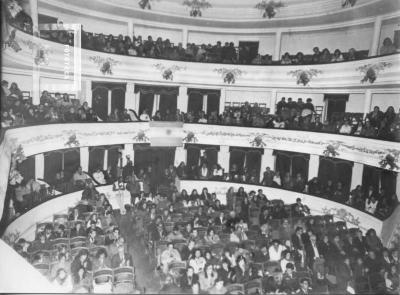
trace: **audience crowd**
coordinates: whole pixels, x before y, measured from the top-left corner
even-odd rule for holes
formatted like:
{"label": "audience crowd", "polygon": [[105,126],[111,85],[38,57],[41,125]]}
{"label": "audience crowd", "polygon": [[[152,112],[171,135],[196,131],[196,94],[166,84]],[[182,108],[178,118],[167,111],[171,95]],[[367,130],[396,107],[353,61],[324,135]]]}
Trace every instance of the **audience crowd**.
{"label": "audience crowd", "polygon": [[[82,30],[82,48],[103,52],[142,57],[198,62],[224,63],[231,64],[275,65],[280,64],[284,65],[295,64],[293,65],[326,63],[347,61],[363,59],[368,57],[368,50],[364,50],[356,51],[353,47],[343,54],[338,48],[331,53],[329,49],[325,48],[321,51],[318,46],[313,48],[313,54],[305,54],[299,51],[296,55],[292,55],[288,52],[284,53],[279,61],[273,61],[271,55],[267,54],[263,55],[256,53],[254,54],[251,48],[246,45],[240,45],[236,48],[233,42],[225,42],[224,44],[220,41],[213,45],[211,43],[198,45],[194,43],[187,43],[185,48],[182,43],[174,44],[168,39],[163,40],[161,37],[154,39],[149,35],[145,41],[141,36],[123,36],[122,34],[117,36],[109,35],[88,33]],[[73,34],[61,28],[57,31],[41,31],[41,37],[53,41],[65,44],[73,45]],[[390,37],[387,37],[383,42],[380,48],[380,55],[394,54],[397,50]]]}
{"label": "audience crowd", "polygon": [[[392,141],[400,141],[400,113],[396,113],[393,106],[388,107],[384,113],[376,105],[364,120],[361,113],[333,113],[329,121],[321,122],[321,115],[316,112],[312,99],[308,98],[305,103],[301,97],[296,101],[289,97],[282,97],[276,106],[276,114],[270,114],[268,109],[260,106],[256,103],[251,105],[247,102],[237,107],[226,107],[222,115],[215,111],[207,114],[202,111],[195,112],[191,111],[184,113],[179,110],[167,110],[163,113],[156,111],[153,117],[146,108],[139,116],[134,110],[125,110],[113,109],[106,119],[108,121],[122,122],[139,121],[181,121],[187,123],[195,123],[229,125],[238,126],[313,131],[376,138]],[[93,109],[85,101],[82,105],[78,99],[71,99],[68,94],[42,92],[39,105],[34,105],[28,100],[23,98],[23,93],[15,82],[10,85],[3,79],[1,101],[2,105],[1,128],[34,124],[64,122],[95,122],[102,121]]]}
{"label": "audience crowd", "polygon": [[[21,237],[14,245],[15,250],[28,260],[57,286],[66,291],[105,293],[139,293],[145,290],[135,281],[135,273],[141,271],[133,266],[133,258],[126,242],[128,237],[134,236],[146,248],[150,263],[155,269],[153,281],[162,281],[160,294],[255,294],[347,294],[346,292],[361,294],[399,294],[399,244],[396,240],[386,249],[373,228],[364,234],[359,228],[346,228],[351,225],[341,221],[335,222],[332,215],[312,216],[309,209],[299,198],[294,204],[285,204],[280,200],[269,199],[262,190],[246,192],[241,188],[236,192],[231,188],[226,194],[226,204],[222,204],[217,196],[204,188],[200,194],[194,189],[190,195],[183,189],[180,193],[172,181],[168,190],[147,193],[142,189],[131,191],[131,202],[121,209],[113,210],[104,194],[99,193],[87,180],[80,202],[64,214],[54,215],[54,221],[37,225],[35,241],[27,241]],[[118,179],[114,189],[130,189],[131,185]],[[126,177],[131,179],[137,177],[134,173]]]}

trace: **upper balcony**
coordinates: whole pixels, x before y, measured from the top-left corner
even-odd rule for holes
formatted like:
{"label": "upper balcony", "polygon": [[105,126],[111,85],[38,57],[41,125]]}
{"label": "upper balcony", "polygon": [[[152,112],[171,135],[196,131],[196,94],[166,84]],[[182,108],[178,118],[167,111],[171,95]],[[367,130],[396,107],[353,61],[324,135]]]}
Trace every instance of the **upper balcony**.
{"label": "upper balcony", "polygon": [[[325,64],[305,65],[253,66],[187,62],[125,56],[100,52],[73,47],[37,38],[16,29],[14,41],[19,50],[8,47],[3,51],[3,67],[5,72],[9,70],[14,72],[31,70],[35,67],[40,68],[40,75],[45,76],[59,78],[74,85],[75,79],[94,77],[99,80],[116,81],[134,81],[138,83],[147,83],[152,82],[165,85],[174,85],[185,84],[194,86],[199,85],[207,85],[207,87],[250,87],[254,89],[269,88],[302,89],[311,87],[315,89],[324,88],[339,89],[392,87],[396,87],[400,78],[400,61],[397,54],[372,58],[363,60]],[[75,84],[75,88],[81,86]],[[52,90],[44,88],[41,90]]]}

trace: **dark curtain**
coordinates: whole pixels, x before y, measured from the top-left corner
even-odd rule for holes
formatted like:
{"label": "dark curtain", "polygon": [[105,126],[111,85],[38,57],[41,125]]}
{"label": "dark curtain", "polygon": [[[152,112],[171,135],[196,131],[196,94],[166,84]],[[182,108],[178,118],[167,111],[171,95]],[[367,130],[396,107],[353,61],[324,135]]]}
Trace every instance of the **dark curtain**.
{"label": "dark curtain", "polygon": [[255,170],[255,174],[258,181],[260,175],[261,161],[261,154],[260,152],[256,150],[257,151],[248,151],[246,154],[246,167],[248,172],[252,174],[253,174],[252,171]]}
{"label": "dark curtain", "polygon": [[339,117],[344,113],[346,108],[346,104],[349,98],[349,94],[324,94],[324,101],[327,100],[327,117],[328,121],[335,120]]}
{"label": "dark curtain", "polygon": [[23,177],[25,181],[27,181],[31,179],[35,179],[35,156],[28,156],[23,162],[19,163],[17,163],[17,169],[21,174]]}
{"label": "dark curtain", "polygon": [[143,169],[146,171],[147,166],[152,166],[154,171],[161,177],[164,171],[169,165],[174,164],[175,148],[169,148],[151,147],[147,145],[134,145],[135,155],[134,160],[135,172],[137,173],[139,169]]}
{"label": "dark curtain", "polygon": [[113,88],[111,94],[111,110],[109,110],[110,114],[114,109],[118,109],[121,113],[125,108],[125,89],[123,88]]}
{"label": "dark curtain", "polygon": [[198,166],[199,162],[200,154],[200,149],[195,147],[188,147],[187,150],[187,166],[189,167]]}
{"label": "dark curtain", "polygon": [[95,113],[104,121],[106,121],[108,117],[108,109],[107,111],[108,103],[108,89],[105,87],[98,86],[97,88],[92,89],[92,107]]}
{"label": "dark curtain", "polygon": [[116,176],[117,174],[117,167],[118,163],[119,149],[124,147],[122,146],[122,144],[121,146],[116,146],[108,147],[107,150],[108,150],[107,161],[108,166],[111,167],[111,171],[112,175]]}
{"label": "dark curtain", "polygon": [[379,191],[379,187],[383,187],[388,195],[392,194],[396,192],[396,184],[397,174],[396,172],[387,170],[372,166],[364,165],[362,181],[362,185],[365,190],[367,190],[369,186],[373,186],[375,191]]}
{"label": "dark curtain", "polygon": [[194,93],[190,93],[188,97],[188,112],[192,112],[194,114],[198,114],[201,110],[202,112],[203,104],[203,96],[201,93],[193,92]]}
{"label": "dark curtain", "polygon": [[147,110],[147,115],[148,113],[150,117],[152,115],[152,111],[154,102],[154,93],[141,93],[140,96],[139,109],[139,113],[138,115],[142,114],[144,110]]}
{"label": "dark curtain", "polygon": [[218,156],[219,146],[206,145],[192,144],[186,144],[185,147],[187,150],[187,163],[188,167],[191,167],[195,165],[198,166],[199,164],[201,154],[200,153],[201,149],[202,151],[203,149],[207,159],[207,165],[211,168],[213,165],[218,163]]}
{"label": "dark curtain", "polygon": [[100,170],[103,170],[104,158],[105,148],[103,147],[89,147],[89,173],[93,173],[97,168],[100,168]]}
{"label": "dark curtain", "polygon": [[283,151],[273,151],[276,156],[276,169],[280,174],[282,178],[288,171],[294,178],[299,172],[303,177],[304,179],[308,179],[309,155],[307,154],[291,152]]}
{"label": "dark curtain", "polygon": [[80,165],[80,156],[79,149],[66,149],[68,150],[64,150],[64,174],[67,179],[70,179],[77,170]]}
{"label": "dark curtain", "polygon": [[207,114],[209,115],[214,112],[217,112],[217,114],[219,113],[220,99],[220,94],[213,93],[209,93],[211,94],[208,94],[207,107]]}
{"label": "dark curtain", "polygon": [[44,156],[44,180],[49,183],[51,183],[54,181],[56,173],[58,173],[62,171],[62,165],[63,153],[60,151],[51,151],[53,152],[45,153]]}
{"label": "dark curtain", "polygon": [[160,99],[159,110],[162,116],[164,116],[167,109],[169,109],[169,110],[171,114],[175,114],[176,113],[177,105],[177,95],[174,93],[170,94],[162,94],[160,95]]}
{"label": "dark curtain", "polygon": [[372,166],[364,165],[362,180],[362,185],[365,190],[367,190],[369,186],[373,187],[375,191],[379,191],[380,179],[380,170],[377,168]]}
{"label": "dark curtain", "polygon": [[240,173],[243,173],[243,170],[245,162],[246,152],[243,150],[235,149],[230,151],[230,166],[229,164],[230,170],[234,164],[236,164]]}
{"label": "dark curtain", "polygon": [[279,173],[282,178],[287,172],[291,173],[291,159],[288,155],[280,153],[279,152],[276,156],[276,169]]}
{"label": "dark curtain", "polygon": [[353,162],[348,161],[329,158],[320,157],[320,160],[318,176],[322,181],[324,185],[328,180],[332,180],[334,183],[341,182],[346,189],[350,188],[352,172]]}

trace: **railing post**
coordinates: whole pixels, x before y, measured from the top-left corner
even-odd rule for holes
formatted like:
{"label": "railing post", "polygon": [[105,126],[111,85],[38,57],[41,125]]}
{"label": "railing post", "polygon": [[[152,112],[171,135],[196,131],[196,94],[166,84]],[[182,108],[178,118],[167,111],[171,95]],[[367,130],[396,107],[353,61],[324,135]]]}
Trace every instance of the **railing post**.
{"label": "railing post", "polygon": [[378,55],[378,52],[380,37],[382,22],[382,18],[381,16],[377,16],[375,20],[374,25],[373,37],[371,43],[371,45],[368,56],[374,56]]}
{"label": "railing post", "polygon": [[356,188],[357,186],[362,184],[362,180],[363,174],[364,165],[360,163],[354,162],[353,169],[352,167],[351,185],[350,189],[352,190]]}

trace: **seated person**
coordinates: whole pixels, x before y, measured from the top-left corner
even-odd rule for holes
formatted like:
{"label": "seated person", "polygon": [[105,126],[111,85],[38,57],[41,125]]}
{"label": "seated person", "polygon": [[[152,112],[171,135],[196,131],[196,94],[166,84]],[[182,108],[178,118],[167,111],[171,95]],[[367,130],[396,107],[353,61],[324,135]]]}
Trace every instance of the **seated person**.
{"label": "seated person", "polygon": [[74,228],[72,228],[70,234],[70,238],[76,237],[79,236],[85,236],[87,235],[86,231],[82,225],[82,223],[80,222],[76,222]]}
{"label": "seated person", "polygon": [[193,269],[195,274],[199,274],[202,270],[203,271],[206,264],[206,262],[205,258],[201,256],[201,252],[200,249],[196,249],[194,253],[194,257],[193,258],[189,260],[189,264]]}
{"label": "seated person", "polygon": [[180,279],[180,286],[182,290],[182,291],[187,292],[191,291],[192,287],[194,284],[199,282],[199,277],[198,275],[194,273],[194,271],[193,267],[189,266],[186,271],[182,276]]}
{"label": "seated person", "polygon": [[73,182],[74,186],[79,188],[82,189],[85,187],[86,180],[90,179],[90,178],[86,173],[82,171],[82,167],[79,166],[76,172],[74,173],[73,178]]}
{"label": "seated person", "polygon": [[102,185],[106,184],[105,176],[103,172],[102,172],[100,168],[97,168],[93,173],[92,175],[94,180],[98,183],[96,184]]}
{"label": "seated person", "polygon": [[160,258],[160,263],[164,273],[167,274],[169,269],[169,265],[174,262],[179,262],[181,261],[181,257],[178,251],[179,250],[174,249],[173,244],[172,242],[169,242],[167,246],[167,249],[162,252]]}
{"label": "seated person", "polygon": [[31,246],[31,248],[29,252],[34,252],[42,250],[51,250],[51,242],[48,240],[46,240],[45,233],[43,232],[38,235],[38,240],[35,240]]}
{"label": "seated person", "polygon": [[69,293],[72,292],[73,288],[72,279],[70,275],[67,272],[65,268],[59,268],[55,274],[52,284],[54,286],[59,290],[65,293]]}
{"label": "seated person", "polygon": [[168,241],[181,240],[185,240],[184,236],[183,235],[180,231],[178,226],[176,224],[173,228],[172,232],[169,235],[168,233],[167,239]]}
{"label": "seated person", "polygon": [[282,280],[282,287],[288,294],[292,294],[294,292],[299,288],[298,279],[294,270],[294,265],[291,263],[287,263],[286,267],[286,271],[283,273]]}
{"label": "seated person", "polygon": [[106,250],[102,248],[101,248],[97,251],[96,256],[96,258],[93,263],[93,271],[95,271],[106,268],[110,268],[110,265],[108,259],[107,261],[107,257],[108,255]]}
{"label": "seated person", "polygon": [[220,242],[220,239],[218,235],[216,233],[215,235],[214,229],[210,228],[209,228],[207,232],[207,234],[204,238],[206,243],[212,244],[216,244]]}
{"label": "seated person", "polygon": [[245,233],[243,228],[241,225],[237,224],[236,226],[236,230],[235,232],[232,228],[231,232],[232,231],[230,235],[230,240],[231,242],[235,242],[239,243],[248,239],[246,233]]}
{"label": "seated person", "polygon": [[111,267],[113,268],[124,267],[128,266],[129,267],[133,267],[133,262],[132,258],[130,254],[125,252],[125,248],[123,245],[119,245],[117,249],[118,249],[118,252],[114,255],[112,256],[111,261]]}
{"label": "seated person", "polygon": [[382,47],[380,49],[380,55],[386,55],[391,54],[396,52],[396,48],[392,41],[389,37],[388,37],[384,39]]}
{"label": "seated person", "polygon": [[57,262],[51,265],[51,272],[50,276],[51,278],[55,278],[59,269],[64,269],[68,274],[70,271],[70,263],[71,262],[67,261],[65,253],[59,253],[57,257]]}
{"label": "seated person", "polygon": [[88,247],[92,247],[103,244],[101,239],[97,234],[97,233],[96,229],[92,229],[92,227],[89,231],[87,241],[87,245]]}
{"label": "seated person", "polygon": [[213,266],[214,265],[208,264],[207,264],[204,269],[204,271],[199,274],[199,279],[200,289],[205,292],[208,292],[208,294],[210,290],[214,285],[217,278],[217,273],[214,271]]}
{"label": "seated person", "polygon": [[286,247],[282,245],[281,245],[279,240],[274,240],[273,239],[272,244],[269,248],[268,252],[269,252],[270,261],[280,261],[282,256],[283,251],[287,250],[286,249]]}

